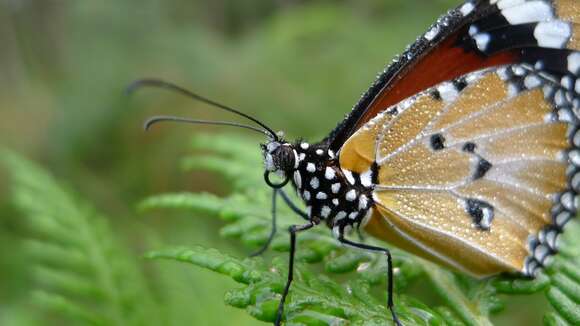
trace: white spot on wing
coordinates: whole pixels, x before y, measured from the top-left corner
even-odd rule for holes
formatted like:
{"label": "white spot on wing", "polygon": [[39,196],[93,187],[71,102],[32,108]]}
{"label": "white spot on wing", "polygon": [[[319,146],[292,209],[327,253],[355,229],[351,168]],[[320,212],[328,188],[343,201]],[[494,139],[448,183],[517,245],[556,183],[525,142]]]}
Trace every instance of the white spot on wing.
{"label": "white spot on wing", "polygon": [[538,245],[534,251],[534,256],[539,262],[543,262],[543,261],[549,253],[549,248],[544,245]]}
{"label": "white spot on wing", "polygon": [[524,76],[526,73],[526,71],[523,66],[519,65],[514,65],[512,69],[513,73],[517,76]]}
{"label": "white spot on wing", "polygon": [[[580,147],[580,130],[578,130],[573,137],[573,142],[576,147]],[[580,176],[580,173],[575,174],[579,176]],[[580,182],[578,183],[580,186]],[[580,181],[580,179],[578,180]]]}
{"label": "white spot on wing", "polygon": [[569,90],[572,90],[574,87],[574,81],[571,76],[565,75],[567,76],[562,77],[561,81],[561,85],[565,88]]}
{"label": "white spot on wing", "polygon": [[547,3],[542,1],[531,1],[520,5],[507,8],[502,10],[502,14],[511,25],[515,25],[536,22],[546,21],[552,19],[554,15],[553,14],[551,6]]}
{"label": "white spot on wing", "polygon": [[468,85],[472,84],[480,79],[484,73],[485,72],[477,71],[476,71],[465,76],[465,80],[468,84]]}
{"label": "white spot on wing", "polygon": [[493,4],[497,2],[497,6],[500,10],[518,5],[523,3],[527,0],[498,0],[500,1],[495,0],[493,1],[489,2],[492,4]]}
{"label": "white spot on wing", "polygon": [[367,188],[372,186],[372,171],[370,168],[369,170],[360,175],[360,180],[362,185]]}
{"label": "white spot on wing", "polygon": [[510,77],[508,74],[508,72],[507,67],[500,67],[496,72],[499,77],[502,81],[505,81],[509,79]]}
{"label": "white spot on wing", "polygon": [[568,155],[569,158],[572,163],[577,166],[580,166],[580,151],[578,150],[572,150]]}
{"label": "white spot on wing", "polygon": [[571,215],[569,212],[565,211],[563,211],[556,216],[556,225],[561,228],[565,226],[570,220],[571,219]]}
{"label": "white spot on wing", "polygon": [[485,52],[489,43],[491,39],[491,37],[489,34],[485,33],[481,33],[473,36],[473,37],[476,42],[477,47],[480,51]]}
{"label": "white spot on wing", "polygon": [[518,88],[515,84],[511,83],[509,83],[508,86],[508,97],[511,98],[515,97],[519,92]]}
{"label": "white spot on wing", "polygon": [[538,264],[534,258],[528,257],[526,260],[523,271],[526,275],[534,276],[535,277],[537,273],[538,265]]}
{"label": "white spot on wing", "polygon": [[430,41],[434,39],[439,33],[440,30],[438,25],[435,25],[424,35],[425,39],[429,40]]}
{"label": "white spot on wing", "polygon": [[536,75],[529,75],[525,77],[524,82],[524,86],[528,89],[532,89],[541,86],[541,79]]}
{"label": "white spot on wing", "polygon": [[478,29],[475,25],[471,25],[468,31],[468,34],[472,37],[477,34],[479,30]]}
{"label": "white spot on wing", "polygon": [[308,163],[306,169],[308,172],[313,173],[316,171],[316,168],[314,164],[312,163]]}
{"label": "white spot on wing", "polygon": [[569,40],[571,35],[571,28],[569,24],[558,20],[546,22],[541,22],[535,27],[534,32],[534,36],[537,41],[539,46],[549,48],[564,48]]}
{"label": "white spot on wing", "polygon": [[473,11],[475,7],[474,7],[473,3],[469,2],[466,3],[460,7],[460,11],[464,17],[468,15]]}
{"label": "white spot on wing", "polygon": [[575,210],[575,197],[573,193],[572,192],[568,192],[562,195],[560,200],[563,205],[566,209],[571,211]]}
{"label": "white spot on wing", "polygon": [[416,101],[416,97],[414,96],[406,99],[401,102],[400,103],[398,107],[399,108],[401,112],[404,111],[412,106]]}
{"label": "white spot on wing", "polygon": [[309,148],[309,144],[307,143],[301,143],[300,147],[304,150],[307,150]]}
{"label": "white spot on wing", "polygon": [[558,249],[558,244],[557,242],[559,234],[558,232],[554,230],[550,230],[546,235],[546,242],[551,249],[556,250]]}
{"label": "white spot on wing", "polygon": [[348,182],[353,185],[355,184],[355,180],[353,175],[351,171],[343,169],[343,173],[345,176]]}
{"label": "white spot on wing", "polygon": [[480,227],[487,230],[488,229],[490,228],[493,217],[493,210],[488,207],[483,207],[482,210],[483,215],[480,223]]}
{"label": "white spot on wing", "polygon": [[563,106],[566,102],[564,101],[566,101],[564,92],[562,90],[558,90],[554,98],[555,104],[558,106]]}
{"label": "white spot on wing", "polygon": [[447,102],[451,102],[455,100],[458,96],[458,92],[456,88],[453,84],[449,82],[446,82],[441,84],[438,88],[438,90],[442,99]]}
{"label": "white spot on wing", "polygon": [[572,53],[568,56],[567,61],[568,65],[567,66],[569,71],[574,74],[578,74],[578,73],[580,69],[580,52],[576,52]]}

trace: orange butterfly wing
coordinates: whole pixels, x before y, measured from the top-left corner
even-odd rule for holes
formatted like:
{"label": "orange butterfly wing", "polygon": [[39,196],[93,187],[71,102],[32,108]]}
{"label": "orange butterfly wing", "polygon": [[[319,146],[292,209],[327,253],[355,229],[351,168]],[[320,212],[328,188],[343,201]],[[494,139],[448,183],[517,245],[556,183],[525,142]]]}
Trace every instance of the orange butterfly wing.
{"label": "orange butterfly wing", "polygon": [[[340,157],[341,167],[362,174],[376,164],[378,173],[374,192],[375,212],[365,229],[373,235],[427,258],[476,276],[485,276],[511,271],[530,273],[535,268],[530,259],[543,263],[548,255],[541,248],[536,256],[530,240],[545,230],[550,233],[554,224],[550,213],[555,201],[567,188],[567,163],[565,152],[570,147],[568,123],[558,120],[554,113],[554,106],[544,95],[544,89],[539,85],[513,93],[506,71],[518,70],[522,67],[510,67],[470,74],[465,77],[467,87],[441,99],[436,93],[448,91],[452,83],[445,83],[421,93],[378,115],[353,135],[343,147]],[[546,250],[555,249],[555,242],[550,242]],[[526,71],[527,76],[535,76],[534,71]]]}
{"label": "orange butterfly wing", "polygon": [[344,121],[327,139],[331,149],[338,150],[341,168],[360,174],[375,170],[374,211],[365,228],[371,234],[431,260],[479,277],[514,271],[533,276],[557,251],[557,240],[567,222],[576,215],[580,180],[580,78],[580,3],[574,0],[534,1],[469,1],[441,19],[380,77]]}

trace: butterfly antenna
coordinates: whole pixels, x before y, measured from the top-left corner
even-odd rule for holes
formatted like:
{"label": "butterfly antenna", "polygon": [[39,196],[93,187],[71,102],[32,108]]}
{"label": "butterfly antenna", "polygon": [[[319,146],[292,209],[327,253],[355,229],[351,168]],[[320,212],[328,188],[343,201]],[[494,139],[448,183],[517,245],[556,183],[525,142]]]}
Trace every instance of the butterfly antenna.
{"label": "butterfly antenna", "polygon": [[[238,110],[216,102],[204,97],[172,83],[157,79],[142,79],[135,81],[128,86],[126,90],[126,94],[130,94],[143,87],[151,87],[171,90],[190,98],[207,104],[214,107],[230,112],[247,119],[261,126],[264,130],[260,131],[266,133],[274,139],[277,140],[279,139],[276,133],[270,128],[262,122],[255,118]],[[232,126],[237,124],[222,121],[218,121],[215,124],[222,125],[228,125]],[[249,126],[243,125],[237,125],[240,127],[250,129]],[[200,123],[209,124],[214,124],[209,121],[200,122]],[[202,120],[190,120],[193,121],[204,121]],[[164,119],[168,121],[172,119]],[[260,130],[256,128],[255,130]]]}
{"label": "butterfly antenna", "polygon": [[246,125],[238,123],[226,121],[220,121],[200,120],[174,116],[153,116],[147,120],[144,124],[144,129],[148,130],[155,124],[162,122],[175,122],[182,123],[197,124],[216,125],[237,127],[255,131],[261,134],[270,135],[267,131],[250,125]]}

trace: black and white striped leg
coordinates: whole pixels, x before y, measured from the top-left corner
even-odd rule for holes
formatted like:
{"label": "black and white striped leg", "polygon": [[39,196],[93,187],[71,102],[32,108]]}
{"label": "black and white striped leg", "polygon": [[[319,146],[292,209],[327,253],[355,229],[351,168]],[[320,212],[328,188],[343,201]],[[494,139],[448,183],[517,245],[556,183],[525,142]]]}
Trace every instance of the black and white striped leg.
{"label": "black and white striped leg", "polygon": [[296,246],[296,233],[310,229],[316,225],[313,221],[309,221],[309,223],[302,225],[294,225],[289,228],[290,236],[290,244],[289,261],[287,282],[283,292],[281,300],[278,307],[275,325],[278,326],[281,324],[284,308],[285,301],[289,291],[293,278],[294,265],[294,261]]}
{"label": "black and white striped leg", "polygon": [[272,198],[271,212],[272,218],[272,226],[270,234],[267,241],[266,242],[259,250],[251,254],[250,257],[253,257],[258,256],[264,253],[269,247],[277,231],[276,210],[277,209],[276,205],[277,201],[276,202],[277,196],[279,191],[282,191],[279,189],[273,189]]}
{"label": "black and white striped leg", "polygon": [[342,243],[352,247],[369,251],[378,252],[382,253],[387,256],[388,268],[388,277],[387,284],[388,296],[387,305],[392,315],[393,321],[397,326],[401,326],[402,325],[399,320],[396,313],[394,308],[393,295],[393,270],[392,259],[390,251],[386,248],[382,248],[360,243],[356,243],[344,238],[344,234],[342,229],[337,239]]}

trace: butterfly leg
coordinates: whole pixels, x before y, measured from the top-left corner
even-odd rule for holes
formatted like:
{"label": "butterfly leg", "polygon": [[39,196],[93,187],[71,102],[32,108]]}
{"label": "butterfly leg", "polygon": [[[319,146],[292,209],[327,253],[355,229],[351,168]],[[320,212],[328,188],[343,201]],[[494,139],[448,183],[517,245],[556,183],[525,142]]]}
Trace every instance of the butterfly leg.
{"label": "butterfly leg", "polygon": [[310,218],[307,213],[303,211],[295,205],[283,189],[280,189],[280,194],[282,198],[291,210],[304,219],[308,221]]}
{"label": "butterfly leg", "polygon": [[307,230],[315,226],[317,224],[313,221],[309,221],[309,223],[302,225],[294,225],[289,228],[290,236],[290,246],[289,261],[287,282],[283,292],[281,300],[278,307],[275,325],[278,326],[281,324],[285,301],[287,296],[293,279],[294,265],[294,261],[296,245],[296,233]]}
{"label": "butterfly leg", "polygon": [[257,251],[251,254],[250,257],[253,257],[258,256],[264,253],[269,247],[277,231],[276,211],[277,201],[276,202],[277,196],[279,191],[282,191],[279,189],[273,189],[272,198],[272,206],[271,204],[272,209],[271,213],[272,217],[272,226],[270,234],[265,244]]}
{"label": "butterfly leg", "polygon": [[276,214],[276,206],[277,208],[276,199],[277,195],[280,194],[282,198],[291,210],[304,219],[309,221],[309,216],[303,211],[294,204],[283,189],[273,189],[272,206],[272,226],[270,234],[268,239],[261,249],[255,252],[250,255],[250,257],[258,256],[264,253],[268,249],[272,242],[277,231]]}
{"label": "butterfly leg", "polygon": [[393,321],[397,326],[401,326],[401,324],[394,309],[393,294],[393,269],[391,253],[388,249],[373,246],[360,243],[353,242],[349,240],[344,238],[344,234],[342,229],[337,239],[342,243],[352,247],[369,251],[378,252],[382,253],[387,256],[388,268],[388,279],[387,281],[388,299],[387,305],[392,315]]}

